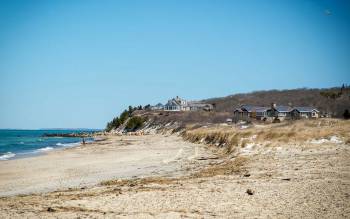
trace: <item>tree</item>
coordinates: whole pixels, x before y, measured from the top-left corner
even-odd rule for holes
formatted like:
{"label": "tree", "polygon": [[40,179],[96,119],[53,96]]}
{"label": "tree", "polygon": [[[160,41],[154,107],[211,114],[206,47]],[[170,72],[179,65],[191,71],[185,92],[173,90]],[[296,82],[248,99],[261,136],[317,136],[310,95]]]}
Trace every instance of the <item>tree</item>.
{"label": "tree", "polygon": [[126,125],[126,129],[130,131],[134,131],[143,126],[144,120],[143,118],[138,116],[135,116],[130,118]]}
{"label": "tree", "polygon": [[144,109],[147,110],[151,109],[151,105],[149,104],[148,104],[144,106]]}
{"label": "tree", "polygon": [[341,93],[342,95],[345,88],[345,85],[343,84],[341,88],[340,94]]}
{"label": "tree", "polygon": [[130,116],[133,111],[133,107],[131,106],[130,106],[129,105],[128,110]]}
{"label": "tree", "polygon": [[113,118],[113,120],[107,123],[106,127],[106,131],[111,131],[111,130],[119,127],[121,123],[119,118],[118,117],[114,117],[116,118]]}
{"label": "tree", "polygon": [[113,121],[108,122],[106,126],[105,130],[109,132],[110,131],[117,128],[125,122],[129,116],[129,112],[126,110],[124,110],[120,115],[119,117],[116,117],[111,120]]}
{"label": "tree", "polygon": [[130,113],[126,110],[124,110],[120,115],[120,122],[121,124],[125,122],[125,120],[129,117]]}

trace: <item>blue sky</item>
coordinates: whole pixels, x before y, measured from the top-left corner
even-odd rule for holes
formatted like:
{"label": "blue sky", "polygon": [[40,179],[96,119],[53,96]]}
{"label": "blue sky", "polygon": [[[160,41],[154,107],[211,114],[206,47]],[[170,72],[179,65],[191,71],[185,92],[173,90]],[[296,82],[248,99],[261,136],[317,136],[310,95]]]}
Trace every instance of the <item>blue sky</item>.
{"label": "blue sky", "polygon": [[0,1],[0,128],[84,127],[89,128],[104,128],[107,121],[118,114],[129,105],[164,102],[169,98],[178,95],[187,99],[200,99],[228,95],[240,92],[269,89],[284,89],[306,87],[313,88],[339,86],[350,81],[350,1],[318,1],[314,0],[276,1],[213,1],[196,0],[172,1],[87,1],[66,0],[56,1]]}

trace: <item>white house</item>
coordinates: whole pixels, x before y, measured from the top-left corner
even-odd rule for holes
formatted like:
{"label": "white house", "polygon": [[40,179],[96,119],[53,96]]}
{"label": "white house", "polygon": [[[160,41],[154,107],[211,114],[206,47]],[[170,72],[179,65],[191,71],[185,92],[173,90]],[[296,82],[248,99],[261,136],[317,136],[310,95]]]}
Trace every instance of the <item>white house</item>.
{"label": "white house", "polygon": [[167,111],[195,111],[202,110],[209,111],[213,110],[213,105],[196,101],[188,101],[178,97],[177,95],[177,97],[172,99],[168,100],[167,104],[164,105],[164,110]]}
{"label": "white house", "polygon": [[187,101],[183,99],[182,99],[177,96],[178,97],[168,100],[167,104],[164,105],[164,110],[167,111],[188,111],[191,109],[188,106]]}

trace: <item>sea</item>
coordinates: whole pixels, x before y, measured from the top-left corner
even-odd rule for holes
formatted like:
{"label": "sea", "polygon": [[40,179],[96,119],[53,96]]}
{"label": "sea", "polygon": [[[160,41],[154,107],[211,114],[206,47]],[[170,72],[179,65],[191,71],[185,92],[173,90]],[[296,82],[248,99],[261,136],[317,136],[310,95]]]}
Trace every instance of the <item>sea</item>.
{"label": "sea", "polygon": [[[77,137],[44,137],[44,134],[51,134],[60,133],[58,134],[72,133],[91,132],[100,131],[95,129],[52,129],[30,130],[18,130],[0,129],[0,162],[3,160],[17,159],[32,156],[36,156],[52,150],[57,149],[77,146],[81,144],[83,138]],[[92,138],[85,138],[85,142],[91,142],[95,140]]]}

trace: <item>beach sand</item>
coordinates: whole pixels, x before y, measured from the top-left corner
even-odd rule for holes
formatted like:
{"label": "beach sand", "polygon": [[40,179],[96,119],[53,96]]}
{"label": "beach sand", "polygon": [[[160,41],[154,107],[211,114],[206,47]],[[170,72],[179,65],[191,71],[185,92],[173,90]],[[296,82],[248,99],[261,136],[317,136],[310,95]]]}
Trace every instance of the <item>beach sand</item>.
{"label": "beach sand", "polygon": [[146,136],[108,136],[105,140],[76,147],[53,151],[41,156],[30,157],[16,160],[2,161],[0,164],[0,196],[54,191],[58,189],[65,189],[77,187],[92,186],[104,180],[116,178],[127,178],[151,176],[165,176],[169,175],[174,176],[181,173],[183,165],[190,165],[191,161],[195,154],[200,152],[205,153],[204,147],[199,149],[195,144],[182,141],[181,138],[173,135],[166,137],[159,135],[150,135]]}
{"label": "beach sand", "polygon": [[[7,195],[40,191],[61,190],[47,193],[5,197],[0,198],[0,218],[144,218],[327,218],[350,218],[350,154],[349,145],[342,143],[331,143],[269,146],[255,146],[237,153],[233,158],[223,157],[209,159],[213,152],[203,145],[184,142],[180,137],[172,136],[150,135],[151,136],[119,137],[111,137],[107,141],[60,151],[55,151],[43,156],[3,162],[0,163],[0,190],[2,195]],[[106,181],[101,185],[93,185],[102,180],[121,177],[129,179]],[[89,185],[85,189],[82,185]]]}

